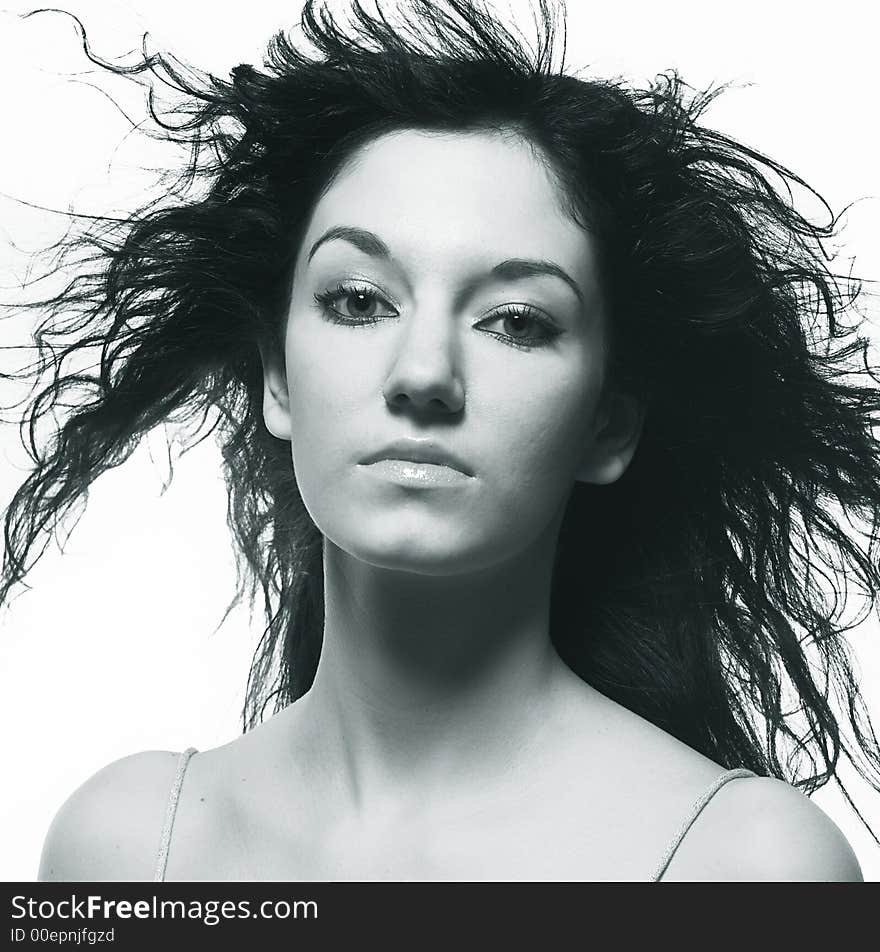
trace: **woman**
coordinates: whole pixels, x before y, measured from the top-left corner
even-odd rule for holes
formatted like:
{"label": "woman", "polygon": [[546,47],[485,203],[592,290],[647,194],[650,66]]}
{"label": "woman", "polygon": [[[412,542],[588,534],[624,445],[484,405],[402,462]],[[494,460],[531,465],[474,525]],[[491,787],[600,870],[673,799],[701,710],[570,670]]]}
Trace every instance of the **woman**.
{"label": "woman", "polygon": [[[193,144],[193,160],[180,185],[207,184],[84,237],[90,266],[49,305],[83,346],[97,338],[105,346],[95,400],[73,413],[8,510],[4,595],[24,574],[35,537],[165,417],[220,408],[235,538],[265,597],[270,622],[253,667],[244,736],[214,751],[138,754],[108,766],[68,799],[45,840],[41,879],[695,880],[861,878],[849,844],[805,793],[835,776],[841,753],[875,783],[880,753],[862,717],[834,596],[848,573],[873,597],[878,583],[873,528],[864,547],[838,528],[833,505],[871,525],[878,510],[877,390],[846,369],[863,345],[841,318],[848,300],[821,260],[822,236],[773,189],[765,174],[801,181],[786,169],[696,123],[711,95],[688,102],[677,76],[645,92],[570,77],[553,67],[553,18],[541,5],[542,40],[533,54],[482,10],[460,0],[439,4],[411,2],[407,30],[360,10],[348,30],[309,1],[302,15],[311,55],[276,37],[264,72],[238,66],[229,82],[195,79],[159,56],[143,60],[189,96],[166,135]],[[35,417],[83,376],[57,379],[30,408]],[[828,701],[825,678],[846,703],[852,745]],[[269,700],[278,713],[256,726]]]}

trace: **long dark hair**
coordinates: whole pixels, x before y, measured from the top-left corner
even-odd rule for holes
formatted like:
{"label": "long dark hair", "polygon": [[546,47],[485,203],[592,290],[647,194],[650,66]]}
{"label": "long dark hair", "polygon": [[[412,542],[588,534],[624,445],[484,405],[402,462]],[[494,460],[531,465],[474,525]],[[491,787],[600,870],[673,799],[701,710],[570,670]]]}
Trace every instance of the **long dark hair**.
{"label": "long dark hair", "polygon": [[[239,573],[232,606],[261,592],[268,622],[253,661],[243,719],[245,729],[307,692],[314,676],[323,634],[322,538],[297,493],[288,444],[270,435],[262,419],[262,348],[280,348],[293,261],[310,211],[344,161],[360,145],[393,128],[513,130],[535,145],[568,198],[570,214],[595,234],[612,330],[611,381],[641,397],[647,410],[643,436],[631,467],[615,485],[574,487],[561,529],[552,591],[551,636],[561,656],[585,681],[722,765],[780,777],[811,792],[835,776],[841,754],[876,786],[880,752],[853,675],[844,634],[855,622],[846,591],[855,586],[867,611],[878,593],[877,552],[880,468],[872,427],[880,405],[858,320],[847,321],[861,286],[829,270],[823,242],[834,234],[838,218],[818,226],[796,210],[790,189],[809,185],[771,159],[697,122],[721,88],[695,92],[672,70],[644,89],[566,74],[556,9],[539,0],[534,47],[467,0],[409,0],[395,23],[353,1],[345,24],[314,0],[307,0],[302,16],[303,44],[280,32],[270,41],[263,69],[240,64],[226,81],[185,67],[168,55],[143,53],[133,65],[107,62],[92,52],[80,24],[85,53],[94,64],[149,85],[153,134],[189,147],[189,160],[161,198],[123,219],[97,218],[60,248],[77,262],[75,276],[56,295],[26,304],[46,312],[36,332],[37,376],[52,370],[53,378],[26,406],[34,468],[7,508],[1,602],[39,558],[63,514],[84,500],[92,480],[125,460],[145,433],[165,420],[213,422],[222,449]],[[64,406],[65,393],[89,389],[40,447],[34,424]],[[101,348],[98,373],[64,372],[63,364],[90,346]],[[155,78],[176,90],[176,100],[163,111],[154,97]]]}

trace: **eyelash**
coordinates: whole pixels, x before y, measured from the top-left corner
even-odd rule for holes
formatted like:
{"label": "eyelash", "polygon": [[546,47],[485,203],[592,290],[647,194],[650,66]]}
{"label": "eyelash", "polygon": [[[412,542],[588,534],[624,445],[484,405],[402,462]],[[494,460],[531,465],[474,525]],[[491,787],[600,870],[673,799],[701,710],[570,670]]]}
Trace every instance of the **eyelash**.
{"label": "eyelash", "polygon": [[359,294],[364,295],[370,301],[383,300],[377,292],[368,286],[353,284],[340,283],[333,289],[328,289],[314,295],[315,302],[322,308],[328,319],[335,323],[355,325],[375,324],[384,318],[370,317],[358,320],[346,317],[333,307],[331,303],[340,297],[347,297]]}
{"label": "eyelash", "polygon": [[[551,321],[530,305],[510,304],[504,306],[479,323],[506,317],[526,317],[541,328],[545,336],[520,338],[487,330],[491,335],[520,349],[530,350],[547,345],[562,333]],[[385,317],[367,317],[359,320],[346,317],[331,304],[341,297],[348,297],[358,294],[366,297],[368,303],[385,299],[369,286],[353,284],[339,283],[335,288],[316,293],[314,297],[316,303],[324,312],[327,319],[334,323],[359,326],[379,323]]]}

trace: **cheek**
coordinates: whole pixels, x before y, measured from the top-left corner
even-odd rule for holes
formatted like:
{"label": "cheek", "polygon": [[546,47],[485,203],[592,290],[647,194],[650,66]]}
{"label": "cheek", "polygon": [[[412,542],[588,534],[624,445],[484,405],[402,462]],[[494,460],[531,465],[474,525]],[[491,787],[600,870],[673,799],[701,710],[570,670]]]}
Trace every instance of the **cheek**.
{"label": "cheek", "polygon": [[347,418],[354,409],[354,400],[350,393],[352,374],[343,355],[335,353],[332,360],[327,359],[328,351],[322,345],[320,334],[307,333],[305,328],[300,334],[293,329],[288,332],[287,351],[287,370],[290,416],[291,448],[296,478],[302,493],[306,496],[315,484],[319,485],[324,477],[324,470],[333,465],[333,449],[345,427]]}
{"label": "cheek", "polygon": [[[508,477],[505,481],[514,489],[535,494],[557,496],[570,488],[587,447],[599,394],[599,382],[587,367],[581,372],[545,374],[531,386],[521,385],[509,389],[508,398],[494,403],[487,411],[488,428],[497,433],[498,454],[505,460]],[[547,385],[546,380],[554,381],[552,386]]]}
{"label": "cheek", "polygon": [[329,439],[354,416],[362,412],[368,393],[375,390],[375,374],[370,372],[370,361],[353,336],[348,340],[332,328],[313,320],[303,319],[291,323],[287,344],[288,385],[293,428],[305,435],[322,433]]}

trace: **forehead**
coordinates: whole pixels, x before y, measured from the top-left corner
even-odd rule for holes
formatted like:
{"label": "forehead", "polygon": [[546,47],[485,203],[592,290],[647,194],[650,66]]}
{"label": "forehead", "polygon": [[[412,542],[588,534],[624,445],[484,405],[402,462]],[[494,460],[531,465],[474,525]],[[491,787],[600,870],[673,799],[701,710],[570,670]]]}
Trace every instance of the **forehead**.
{"label": "forehead", "polygon": [[383,135],[360,148],[345,165],[315,207],[304,247],[330,226],[353,225],[373,230],[397,252],[435,262],[473,259],[475,254],[492,258],[523,257],[549,259],[583,274],[594,269],[592,237],[565,212],[558,186],[531,146],[516,135],[487,132],[437,133],[418,130],[402,130]]}

